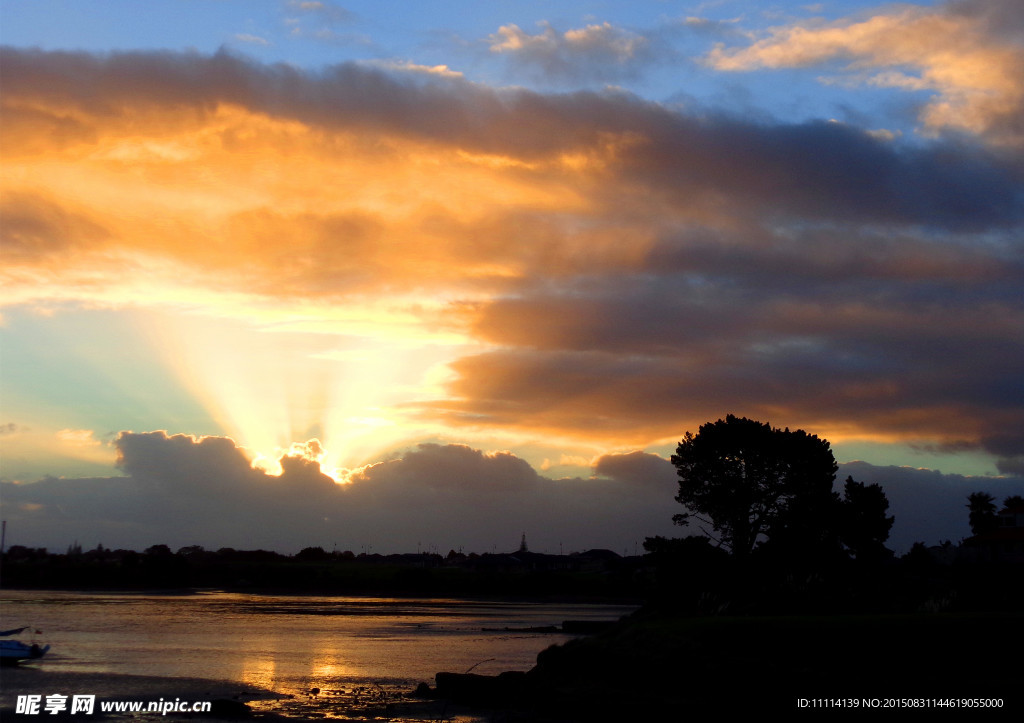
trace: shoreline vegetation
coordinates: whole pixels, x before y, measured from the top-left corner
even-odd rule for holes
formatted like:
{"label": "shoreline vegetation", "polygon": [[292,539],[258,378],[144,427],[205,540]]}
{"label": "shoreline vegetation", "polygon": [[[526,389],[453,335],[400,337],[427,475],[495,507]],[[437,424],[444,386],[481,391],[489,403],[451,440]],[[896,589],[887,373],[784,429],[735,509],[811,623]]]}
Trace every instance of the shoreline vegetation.
{"label": "shoreline vegetation", "polygon": [[264,594],[475,598],[624,603],[682,606],[691,613],[720,614],[745,609],[779,611],[807,605],[821,609],[890,610],[1007,608],[1021,610],[1024,555],[1017,551],[1005,554],[979,536],[955,545],[949,542],[927,548],[920,542],[900,558],[890,553],[861,560],[840,556],[777,556],[767,549],[740,560],[702,538],[647,538],[644,555],[623,556],[603,548],[564,556],[529,552],[470,554],[455,553],[359,554],[308,548],[292,556],[264,550],[182,548],[175,552],[163,544],[142,551],[70,548],[66,553],[51,553],[44,548],[10,547],[0,558],[0,589],[169,593],[207,589]]}
{"label": "shoreline vegetation", "polygon": [[643,556],[623,557],[608,550],[593,550],[572,555],[549,555],[524,551],[506,554],[463,554],[451,552],[446,556],[430,553],[385,555],[326,552],[319,548],[307,548],[292,557],[265,550],[222,549],[211,552],[195,546],[172,551],[165,545],[155,545],[142,552],[97,548],[86,552],[74,546],[64,554],[50,553],[42,548],[13,547],[3,555],[1,588],[134,592],[138,591],[210,589],[259,593],[388,596],[496,597],[577,601],[608,601],[639,603],[645,599],[649,575]]}

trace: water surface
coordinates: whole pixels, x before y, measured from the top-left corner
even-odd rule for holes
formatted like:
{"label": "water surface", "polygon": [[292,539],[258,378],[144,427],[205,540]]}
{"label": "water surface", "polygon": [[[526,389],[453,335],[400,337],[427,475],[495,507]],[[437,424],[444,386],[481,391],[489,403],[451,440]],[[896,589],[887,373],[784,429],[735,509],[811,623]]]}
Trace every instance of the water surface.
{"label": "water surface", "polygon": [[522,628],[558,625],[564,620],[613,620],[633,610],[630,606],[423,599],[345,597],[294,597],[213,592],[183,595],[100,594],[63,592],[7,591],[0,593],[0,629],[28,625],[40,631],[38,640],[53,646],[41,665],[52,671],[226,680],[286,693],[370,683],[412,685],[420,681],[432,682],[435,673],[441,670],[493,674],[507,670],[529,670],[542,648],[570,639],[567,635],[524,632]]}

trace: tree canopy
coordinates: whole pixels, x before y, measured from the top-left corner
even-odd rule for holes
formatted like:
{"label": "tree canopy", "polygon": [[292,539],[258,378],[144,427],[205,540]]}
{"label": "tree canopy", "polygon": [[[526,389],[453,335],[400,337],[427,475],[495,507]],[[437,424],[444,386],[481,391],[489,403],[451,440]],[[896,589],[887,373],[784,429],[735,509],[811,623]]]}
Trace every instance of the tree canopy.
{"label": "tree canopy", "polygon": [[1013,509],[1019,507],[1024,506],[1024,496],[1018,495],[1012,495],[1005,498],[1003,502],[1004,509]]}
{"label": "tree canopy", "polygon": [[975,492],[968,496],[969,522],[973,535],[980,535],[995,530],[998,524],[996,513],[995,497],[985,492]]}
{"label": "tree canopy", "polygon": [[832,489],[838,467],[828,442],[802,430],[776,429],[765,423],[729,415],[723,420],[702,425],[696,435],[687,432],[671,459],[679,474],[679,492],[675,499],[689,510],[673,518],[679,524],[685,524],[692,518],[712,528],[719,542],[736,556],[747,556],[761,540],[769,540],[787,546],[820,544],[824,537],[837,536],[836,514],[839,500]]}
{"label": "tree canopy", "polygon": [[889,553],[883,544],[888,538],[895,517],[886,515],[890,504],[879,484],[866,485],[848,477],[844,486],[844,496],[841,517],[840,535],[843,543],[857,559],[879,558]]}
{"label": "tree canopy", "polygon": [[887,514],[889,503],[879,484],[866,485],[847,477],[842,498],[832,489],[838,468],[828,442],[803,430],[775,429],[768,424],[729,415],[723,420],[702,425],[696,435],[687,432],[672,459],[680,478],[677,499],[688,511],[674,516],[678,525],[697,520],[704,533],[715,537],[720,545],[739,558],[750,554],[757,547],[759,553],[793,561],[833,560],[851,555],[859,560],[880,560],[892,554],[884,545],[895,519]]}

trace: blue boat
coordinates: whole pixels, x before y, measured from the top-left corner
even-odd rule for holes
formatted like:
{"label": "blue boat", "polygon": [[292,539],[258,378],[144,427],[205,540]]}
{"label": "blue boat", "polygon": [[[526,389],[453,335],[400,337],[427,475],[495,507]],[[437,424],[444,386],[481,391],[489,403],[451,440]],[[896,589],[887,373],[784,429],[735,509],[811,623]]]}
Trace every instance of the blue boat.
{"label": "blue boat", "polygon": [[7,665],[13,665],[26,660],[41,659],[50,648],[49,644],[42,647],[35,642],[25,643],[19,640],[7,639],[11,636],[19,634],[28,629],[28,627],[14,629],[0,632],[0,664]]}

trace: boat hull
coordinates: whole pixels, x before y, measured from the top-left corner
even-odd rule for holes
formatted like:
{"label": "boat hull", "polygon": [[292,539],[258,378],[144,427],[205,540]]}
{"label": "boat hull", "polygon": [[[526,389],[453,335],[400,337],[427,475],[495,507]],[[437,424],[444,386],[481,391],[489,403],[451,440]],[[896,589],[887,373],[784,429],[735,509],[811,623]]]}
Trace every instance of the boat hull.
{"label": "boat hull", "polygon": [[43,657],[50,647],[49,645],[41,647],[37,644],[26,644],[19,641],[9,640],[0,640],[0,664],[7,665],[12,665],[27,660],[35,660]]}

